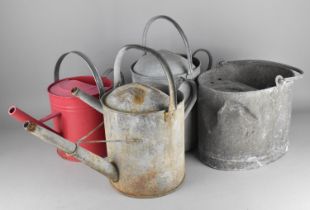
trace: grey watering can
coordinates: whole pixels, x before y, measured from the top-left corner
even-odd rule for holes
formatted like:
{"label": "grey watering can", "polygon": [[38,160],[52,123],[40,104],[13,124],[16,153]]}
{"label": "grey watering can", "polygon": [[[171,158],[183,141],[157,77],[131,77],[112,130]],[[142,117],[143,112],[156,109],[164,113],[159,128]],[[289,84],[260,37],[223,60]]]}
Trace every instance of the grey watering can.
{"label": "grey watering can", "polygon": [[[184,178],[185,168],[184,139],[184,98],[181,92],[176,93],[173,77],[165,60],[155,50],[137,45],[127,45],[120,50],[117,55],[114,66],[114,89],[110,92],[104,94],[103,86],[100,80],[96,79],[100,95],[100,102],[95,98],[76,88],[72,89],[73,94],[99,111],[104,113],[104,118],[108,156],[107,158],[102,158],[80,147],[76,144],[68,141],[40,126],[27,122],[24,127],[31,133],[37,136],[43,140],[54,145],[67,153],[72,155],[87,165],[108,177],[115,188],[121,192],[129,196],[140,197],[155,197],[164,195],[172,191],[180,185]],[[130,49],[136,49],[146,51],[153,54],[161,64],[168,81],[169,95],[156,88],[142,84],[136,83],[128,84],[121,86],[121,76],[120,72],[122,59],[125,52]]]}
{"label": "grey watering can", "polygon": [[200,75],[198,79],[199,91],[198,104],[199,146],[199,156],[202,162],[213,168],[224,170],[240,170],[257,168],[272,162],[280,158],[287,152],[289,143],[288,138],[291,114],[292,90],[293,82],[302,77],[303,71],[294,67],[269,61],[255,60],[240,60],[236,61],[220,62],[216,67]]}
{"label": "grey watering can", "polygon": [[[186,113],[185,134],[185,150],[188,151],[193,145],[196,139],[196,128],[195,121],[196,123],[195,115],[197,110],[193,109],[197,96],[196,83],[192,82],[190,86],[182,81],[187,80],[194,80],[200,73],[200,61],[196,58],[193,57],[191,51],[188,40],[184,32],[177,22],[168,16],[159,15],[152,18],[148,21],[144,29],[142,41],[142,45],[146,47],[147,34],[150,27],[153,22],[160,19],[163,19],[171,23],[177,29],[183,40],[186,50],[186,55],[174,53],[167,50],[158,50],[159,54],[166,60],[172,72],[176,88],[185,94],[190,94],[189,101],[185,101],[186,104],[193,102],[189,106],[188,113]],[[153,55],[145,53],[140,59],[133,63],[131,69],[132,81],[150,85],[163,90],[167,84],[164,72],[161,70],[161,66]],[[212,61],[211,55],[206,49],[205,51],[209,57],[209,66]]]}

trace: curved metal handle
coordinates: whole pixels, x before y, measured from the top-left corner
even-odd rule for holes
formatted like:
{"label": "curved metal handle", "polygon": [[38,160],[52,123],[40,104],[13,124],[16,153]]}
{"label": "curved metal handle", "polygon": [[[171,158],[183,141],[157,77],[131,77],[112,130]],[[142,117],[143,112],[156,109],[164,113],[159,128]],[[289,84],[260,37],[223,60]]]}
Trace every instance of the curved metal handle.
{"label": "curved metal handle", "polygon": [[205,71],[209,70],[212,66],[213,60],[212,55],[208,50],[201,48],[193,52],[193,57],[199,52],[204,52],[208,57],[208,65],[206,69],[205,70]]}
{"label": "curved metal handle", "polygon": [[171,18],[167,16],[163,15],[158,15],[160,16],[155,16],[150,19],[146,24],[143,33],[142,42],[142,46],[146,46],[147,34],[150,27],[153,22],[159,19],[163,19],[168,21],[173,24],[173,25],[178,31],[181,36],[186,49],[188,64],[188,74],[190,74],[192,73],[194,68],[193,66],[192,55],[189,43],[187,38],[183,30],[177,22]]}
{"label": "curved metal handle", "polygon": [[99,97],[101,98],[104,94],[104,86],[100,76],[99,75],[99,74],[96,67],[95,66],[86,55],[81,52],[77,51],[72,51],[65,53],[59,57],[59,58],[56,63],[54,70],[54,81],[58,81],[59,79],[59,72],[61,64],[65,57],[70,54],[75,54],[79,56],[86,62],[88,66],[91,71],[97,86],[99,93]]}
{"label": "curved metal handle", "polygon": [[303,77],[304,72],[302,70],[295,67],[284,64],[268,61],[274,65],[279,67],[288,69],[298,73],[299,74],[298,76],[290,77],[284,77],[281,75],[277,75],[275,79],[276,86],[279,87],[285,83],[288,82],[292,82]]}
{"label": "curved metal handle", "polygon": [[150,48],[145,47],[138,45],[126,45],[120,49],[116,56],[114,64],[114,88],[115,88],[121,85],[121,65],[125,52],[131,49],[135,49],[148,52],[152,54],[160,63],[166,76],[168,81],[169,93],[169,111],[171,111],[176,110],[177,104],[177,97],[173,77],[169,67],[167,63],[158,52]]}
{"label": "curved metal handle", "polygon": [[[183,93],[184,97],[185,105],[185,114],[184,112],[185,120],[194,106],[197,100],[197,87],[196,83],[192,80],[186,79],[188,80],[184,80],[184,81],[180,86],[178,90],[179,90]],[[187,88],[188,86],[190,89],[191,90],[186,90]],[[185,86],[188,85],[187,87]]]}
{"label": "curved metal handle", "polygon": [[[110,77],[110,74],[115,74],[113,73],[114,69],[113,68],[109,68],[106,70],[105,71],[102,75],[104,75],[109,78],[109,79],[113,81],[113,78]],[[121,74],[121,84],[125,84],[125,77],[122,72],[120,72]]]}

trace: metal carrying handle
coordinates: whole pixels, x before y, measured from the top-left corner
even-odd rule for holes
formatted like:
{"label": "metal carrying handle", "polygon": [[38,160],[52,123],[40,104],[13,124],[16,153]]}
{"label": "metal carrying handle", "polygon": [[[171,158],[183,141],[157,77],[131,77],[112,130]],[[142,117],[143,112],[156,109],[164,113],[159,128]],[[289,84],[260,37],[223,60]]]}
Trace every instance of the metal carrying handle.
{"label": "metal carrying handle", "polygon": [[192,56],[194,57],[197,53],[202,52],[204,52],[208,57],[208,65],[206,69],[204,70],[206,71],[210,69],[211,69],[213,63],[213,59],[212,55],[208,50],[201,48],[193,52]]}
{"label": "metal carrying handle", "polygon": [[[179,87],[178,91],[179,89],[183,94],[184,96],[185,106],[184,112],[185,120],[189,114],[196,103],[197,99],[197,87],[196,83],[192,80],[188,79],[184,79],[184,80]],[[190,92],[186,94],[186,92],[184,92],[183,88],[186,83],[190,88]]]}
{"label": "metal carrying handle", "polygon": [[[106,75],[112,82],[113,80],[110,76],[109,78],[110,74],[114,74],[113,71],[114,71],[113,68],[108,68],[108,70],[107,68],[103,74],[104,75]],[[121,84],[125,84],[125,78],[122,72],[121,73]]]}
{"label": "metal carrying handle", "polygon": [[[271,65],[273,65],[283,68],[291,70],[298,73],[300,75],[296,76],[287,78],[284,78],[280,75],[277,76],[275,80],[277,85],[279,84],[283,84],[284,81],[289,81],[296,80],[302,78],[302,76],[304,73],[301,69],[285,64],[269,61],[266,62],[273,64]],[[281,76],[282,78],[282,79],[280,78]],[[280,81],[281,80],[283,81]]]}
{"label": "metal carrying handle", "polygon": [[285,64],[279,63],[268,61],[269,62],[274,65],[279,67],[291,70],[298,73],[299,75],[297,76],[285,78],[281,75],[277,75],[275,79],[276,86],[278,86],[278,87],[283,84],[285,83],[283,82],[288,82],[296,80],[302,78],[302,76],[304,72],[301,70],[295,67]]}
{"label": "metal carrying handle", "polygon": [[114,64],[114,88],[115,88],[121,85],[121,65],[125,52],[131,49],[135,49],[151,53],[160,63],[166,76],[168,81],[169,93],[169,111],[173,111],[176,110],[177,104],[177,98],[174,81],[173,78],[171,71],[167,63],[159,53],[152,49],[147,47],[145,47],[138,45],[126,45],[120,49],[116,56]]}
{"label": "metal carrying handle", "polygon": [[183,30],[177,22],[170,17],[163,15],[158,15],[160,16],[155,16],[150,19],[146,24],[143,33],[142,42],[142,46],[146,47],[147,34],[150,27],[153,22],[159,19],[163,19],[173,24],[173,25],[177,30],[181,36],[186,49],[188,64],[188,74],[192,74],[194,68],[193,65],[191,49],[187,38]]}
{"label": "metal carrying handle", "polygon": [[86,62],[88,66],[91,71],[96,83],[99,93],[99,97],[101,98],[104,94],[104,86],[100,76],[99,75],[98,71],[94,64],[91,61],[84,53],[77,51],[71,51],[66,53],[65,53],[59,57],[54,68],[54,81],[58,81],[59,79],[59,73],[61,64],[65,57],[70,54],[75,54],[79,56]]}

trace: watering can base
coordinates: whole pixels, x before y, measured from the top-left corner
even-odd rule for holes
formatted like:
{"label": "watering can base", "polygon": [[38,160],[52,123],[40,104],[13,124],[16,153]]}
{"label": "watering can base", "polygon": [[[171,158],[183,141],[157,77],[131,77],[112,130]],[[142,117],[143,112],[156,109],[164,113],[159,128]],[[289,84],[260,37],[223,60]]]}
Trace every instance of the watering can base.
{"label": "watering can base", "polygon": [[288,146],[286,146],[277,151],[273,152],[268,155],[260,157],[255,157],[255,156],[241,160],[243,159],[237,160],[227,160],[220,158],[212,157],[208,155],[199,155],[199,159],[206,165],[210,167],[218,170],[233,171],[250,170],[259,168],[274,162],[284,156],[288,150]]}
{"label": "watering can base", "polygon": [[177,186],[170,190],[166,192],[160,194],[150,195],[138,195],[125,192],[116,187],[113,183],[114,182],[110,180],[110,183],[113,187],[115,189],[120,193],[123,195],[127,196],[128,197],[142,199],[152,198],[156,198],[164,196],[176,191],[177,189],[178,191],[179,187],[181,187],[184,182],[185,178],[185,175],[184,175],[181,181]]}

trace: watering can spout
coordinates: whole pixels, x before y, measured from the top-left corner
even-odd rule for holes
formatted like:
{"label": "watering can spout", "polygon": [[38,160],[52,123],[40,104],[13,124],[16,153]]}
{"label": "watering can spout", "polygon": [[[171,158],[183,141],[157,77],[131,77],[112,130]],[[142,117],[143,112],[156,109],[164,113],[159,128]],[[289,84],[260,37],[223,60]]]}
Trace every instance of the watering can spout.
{"label": "watering can spout", "polygon": [[119,178],[118,171],[115,165],[108,160],[107,158],[103,158],[81,147],[76,144],[66,140],[57,134],[52,132],[49,130],[33,122],[27,121],[24,125],[25,130],[47,143],[51,144],[55,146],[59,149],[73,156],[79,160],[86,165],[104,175],[114,182],[117,182]]}
{"label": "watering can spout", "polygon": [[92,107],[96,110],[101,113],[103,112],[101,103],[100,102],[100,98],[99,100],[96,98],[88,94],[76,87],[71,90],[72,95],[76,96],[78,98],[85,103]]}
{"label": "watering can spout", "polygon": [[14,105],[12,105],[11,107],[10,105],[8,112],[9,116],[10,116],[17,121],[24,123],[26,121],[30,121],[34,122],[39,125],[55,133],[59,133],[59,132],[44,124],[44,122],[59,116],[62,115],[58,112],[54,113],[48,115],[43,118],[39,119],[37,119],[28,114]]}

